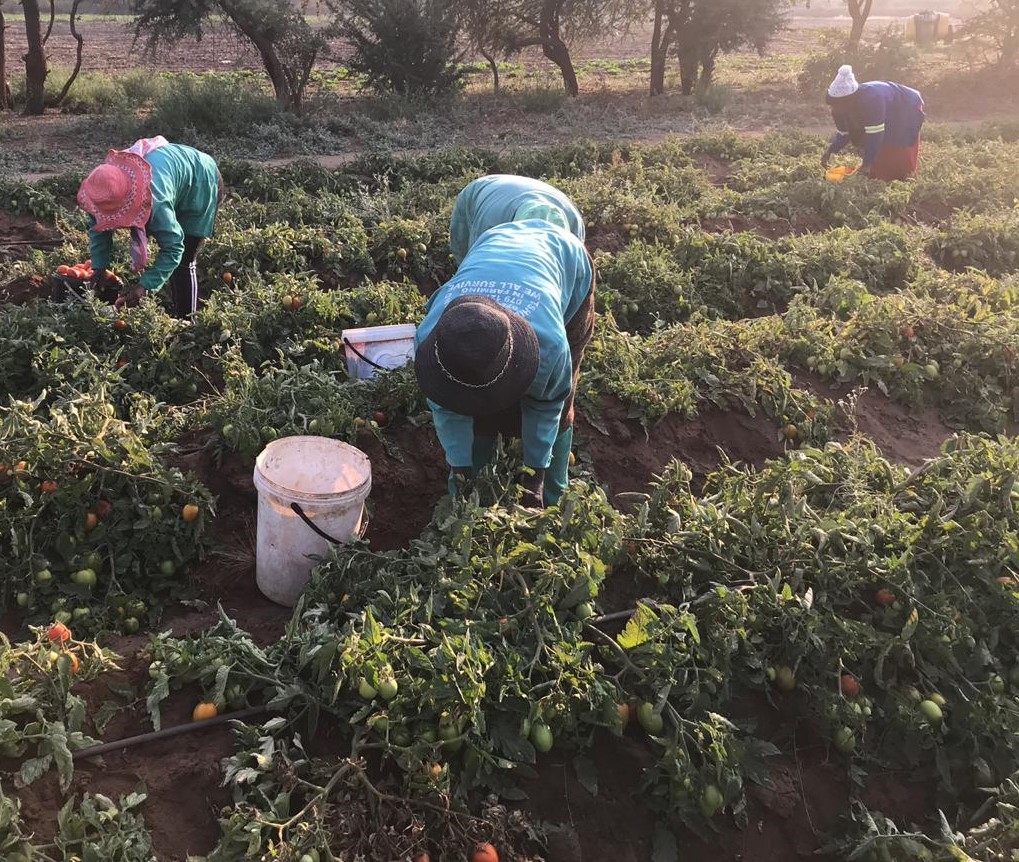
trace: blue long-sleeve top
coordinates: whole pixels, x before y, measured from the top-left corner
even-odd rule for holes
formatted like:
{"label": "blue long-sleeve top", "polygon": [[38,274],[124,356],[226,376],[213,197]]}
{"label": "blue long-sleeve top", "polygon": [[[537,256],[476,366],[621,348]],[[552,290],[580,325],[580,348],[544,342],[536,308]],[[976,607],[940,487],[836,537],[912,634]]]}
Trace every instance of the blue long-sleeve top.
{"label": "blue long-sleeve top", "polygon": [[911,147],[917,143],[924,118],[924,103],[921,95],[917,90],[892,82],[875,81],[860,84],[855,106],[843,108],[836,104],[832,109],[833,117],[838,131],[831,143],[831,152],[836,153],[844,149],[851,141],[850,130],[853,122],[862,122],[865,137],[863,164],[865,168],[874,165],[882,146]]}
{"label": "blue long-sleeve top", "polygon": [[455,202],[450,224],[450,248],[456,263],[462,261],[479,237],[491,228],[514,220],[527,205],[543,204],[558,208],[565,218],[569,232],[582,241],[586,238],[582,216],[569,198],[561,191],[542,181],[522,176],[494,174],[473,180],[459,194]]}
{"label": "blue long-sleeve top", "polygon": [[[522,438],[525,464],[533,468],[548,468],[564,405],[572,389],[572,362],[565,326],[580,307],[592,288],[592,267],[583,243],[567,231],[536,218],[496,226],[477,237],[454,277],[433,294],[426,305],[425,316],[417,330],[415,348],[431,333],[450,301],[464,295],[483,295],[525,318],[534,329],[539,347],[538,373],[521,400]],[[436,432],[451,467],[469,467],[472,463],[473,417],[457,414],[429,400]]]}

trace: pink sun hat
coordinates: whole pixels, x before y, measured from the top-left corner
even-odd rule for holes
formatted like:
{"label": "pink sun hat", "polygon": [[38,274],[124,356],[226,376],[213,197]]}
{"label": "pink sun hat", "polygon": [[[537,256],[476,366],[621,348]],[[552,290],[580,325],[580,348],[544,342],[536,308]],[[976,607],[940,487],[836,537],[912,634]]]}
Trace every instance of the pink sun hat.
{"label": "pink sun hat", "polygon": [[93,170],[80,187],[77,198],[79,206],[96,219],[95,231],[102,232],[118,229],[135,228],[144,229],[150,217],[152,206],[151,188],[152,168],[141,156],[127,151],[110,150],[104,163]]}

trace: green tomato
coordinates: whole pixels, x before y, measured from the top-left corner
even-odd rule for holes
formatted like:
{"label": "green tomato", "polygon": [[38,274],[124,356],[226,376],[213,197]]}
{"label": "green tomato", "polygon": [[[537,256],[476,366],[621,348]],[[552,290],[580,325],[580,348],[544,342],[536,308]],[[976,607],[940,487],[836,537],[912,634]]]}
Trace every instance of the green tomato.
{"label": "green tomato", "polygon": [[140,627],[140,624],[137,618],[133,617],[129,617],[124,620],[123,627],[125,632],[129,634],[137,633]]}
{"label": "green tomato", "polygon": [[71,577],[72,581],[77,584],[89,588],[94,587],[98,579],[94,569],[86,568],[73,573]]}
{"label": "green tomato", "polygon": [[54,621],[59,622],[66,624],[72,621],[73,618],[71,613],[67,611],[60,611],[54,614]]}
{"label": "green tomato", "polygon": [[546,753],[551,750],[554,742],[553,734],[550,729],[546,724],[539,722],[532,726],[529,738],[536,751],[540,753]]}
{"label": "green tomato", "polygon": [[362,677],[359,683],[358,692],[361,697],[366,700],[373,700],[378,693],[376,688],[372,686],[366,678]]}
{"label": "green tomato", "polygon": [[52,574],[49,569],[43,569],[35,573],[34,578],[36,584],[41,585],[49,584],[52,580]]}
{"label": "green tomato", "polygon": [[16,603],[18,607],[23,608],[27,607],[29,602],[29,594],[25,592],[19,592],[16,597]]}
{"label": "green tomato", "polygon": [[589,602],[583,602],[575,607],[575,614],[578,620],[584,621],[594,616],[594,610],[593,605]]}
{"label": "green tomato", "polygon": [[1005,689],[1005,683],[1002,677],[994,673],[989,680],[989,685],[992,693],[999,694],[1003,693]]}
{"label": "green tomato", "polygon": [[713,817],[719,810],[722,806],[724,801],[720,790],[714,785],[709,784],[703,789],[700,801],[700,807],[703,814],[707,817]]}
{"label": "green tomato", "polygon": [[77,608],[72,611],[72,618],[76,621],[89,617],[91,613],[90,609],[86,607]]}
{"label": "green tomato", "polygon": [[776,669],[772,666],[765,667],[765,674],[767,679],[773,683],[776,679],[777,673]]}
{"label": "green tomato", "polygon": [[924,719],[935,729],[939,727],[943,720],[943,714],[942,710],[938,704],[931,700],[924,700],[919,705],[919,710]]}
{"label": "green tomato", "polygon": [[176,565],[174,561],[170,559],[166,559],[160,565],[160,572],[163,577],[172,577],[176,572]]}
{"label": "green tomato", "polygon": [[661,714],[656,712],[653,704],[647,702],[643,702],[638,706],[637,713],[638,721],[648,734],[652,736],[656,736],[660,734],[664,726],[664,722]]}
{"label": "green tomato", "polygon": [[847,754],[852,752],[856,746],[856,738],[854,733],[850,727],[839,727],[834,734],[834,744],[838,751]]}
{"label": "green tomato", "polygon": [[943,695],[937,692],[933,692],[927,699],[934,703],[943,709],[946,706],[947,702]]}
{"label": "green tomato", "polygon": [[396,695],[398,691],[398,685],[394,677],[388,676],[382,679],[379,684],[378,691],[379,695],[386,701],[392,700]]}
{"label": "green tomato", "polygon": [[97,552],[94,551],[85,557],[83,568],[97,571],[101,569],[103,564],[103,557]]}

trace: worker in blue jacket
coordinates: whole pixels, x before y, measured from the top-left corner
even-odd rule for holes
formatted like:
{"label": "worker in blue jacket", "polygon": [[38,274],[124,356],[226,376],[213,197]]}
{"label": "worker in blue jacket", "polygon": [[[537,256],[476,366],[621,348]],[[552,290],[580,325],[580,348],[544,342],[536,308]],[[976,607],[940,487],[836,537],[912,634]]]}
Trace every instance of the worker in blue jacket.
{"label": "worker in blue jacket", "polygon": [[432,411],[436,431],[450,467],[450,492],[455,495],[458,478],[469,478],[493,458],[498,436],[521,437],[526,474],[522,479],[524,504],[537,507],[556,504],[566,487],[573,433],[574,399],[583,354],[594,330],[594,267],[582,241],[561,225],[570,223],[566,210],[545,218],[525,218],[498,224],[472,238],[456,275],[431,296],[416,336],[415,366],[417,378]]}
{"label": "worker in blue jacket", "polygon": [[450,249],[458,265],[479,236],[491,228],[508,222],[539,218],[570,232],[583,242],[585,238],[584,222],[577,208],[565,194],[552,186],[537,179],[511,175],[488,175],[470,182],[457,197],[450,222]]}
{"label": "worker in blue jacket", "polygon": [[822,164],[827,168],[831,158],[851,144],[864,154],[860,172],[875,179],[888,181],[904,179],[915,174],[918,162],[920,135],[925,118],[925,106],[921,94],[916,90],[897,83],[878,81],[858,83],[851,66],[843,65],[828,89],[827,99],[838,131],[823,157]]}

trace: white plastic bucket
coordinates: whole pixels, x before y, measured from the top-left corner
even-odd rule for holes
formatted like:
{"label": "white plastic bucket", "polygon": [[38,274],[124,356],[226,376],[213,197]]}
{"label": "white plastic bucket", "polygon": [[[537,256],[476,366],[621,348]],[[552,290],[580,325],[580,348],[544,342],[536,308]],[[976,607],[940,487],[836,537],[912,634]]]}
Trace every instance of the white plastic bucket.
{"label": "white plastic bucket", "polygon": [[401,324],[384,326],[350,329],[344,330],[341,335],[345,350],[348,372],[351,377],[357,379],[369,379],[375,376],[378,370],[375,365],[387,369],[396,369],[404,366],[413,360],[416,327],[412,324]]}
{"label": "white plastic bucket", "polygon": [[257,456],[253,479],[258,495],[256,581],[261,592],[273,602],[292,607],[309,582],[310,573],[320,558],[328,555],[332,542],[314,531],[293,508],[294,503],[320,531],[341,544],[360,532],[364,511],[364,503],[371,489],[371,471],[369,458],[355,447],[329,438],[313,436],[294,436],[273,441]]}

